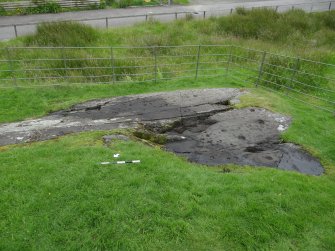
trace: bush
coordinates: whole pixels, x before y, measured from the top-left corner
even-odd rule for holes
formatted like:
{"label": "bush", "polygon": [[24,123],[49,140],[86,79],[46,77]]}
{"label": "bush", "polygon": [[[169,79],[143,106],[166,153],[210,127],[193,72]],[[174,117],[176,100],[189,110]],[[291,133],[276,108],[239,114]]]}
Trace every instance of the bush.
{"label": "bush", "polygon": [[50,13],[58,13],[61,11],[61,7],[58,3],[52,2],[45,2],[45,3],[38,5],[35,7],[29,7],[24,11],[26,15],[27,14],[33,14]]}
{"label": "bush", "polygon": [[25,38],[25,44],[28,45],[51,46],[86,46],[91,44],[95,42],[98,38],[98,31],[91,27],[83,24],[71,22],[61,22],[59,23],[44,23],[38,26],[36,34],[29,36]]}
{"label": "bush", "polygon": [[4,7],[0,6],[0,16],[5,16],[7,13]]}
{"label": "bush", "polygon": [[120,8],[125,8],[131,5],[132,1],[130,0],[119,0],[117,3],[117,7]]}

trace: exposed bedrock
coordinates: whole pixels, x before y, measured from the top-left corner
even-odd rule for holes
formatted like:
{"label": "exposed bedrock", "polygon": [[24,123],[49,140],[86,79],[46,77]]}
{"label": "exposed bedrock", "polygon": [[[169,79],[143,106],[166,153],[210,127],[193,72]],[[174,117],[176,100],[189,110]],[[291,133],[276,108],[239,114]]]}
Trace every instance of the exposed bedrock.
{"label": "exposed bedrock", "polygon": [[217,165],[229,163],[233,163],[242,165],[263,166],[297,171],[309,174],[318,175],[323,174],[323,168],[317,160],[298,146],[286,143],[281,143],[280,133],[287,129],[290,123],[290,118],[259,108],[233,109],[232,104],[238,101],[239,96],[245,92],[243,90],[231,88],[221,88],[217,89],[201,89],[127,96],[91,101],[76,105],[69,109],[56,112],[42,118],[13,123],[0,124],[0,146],[51,139],[70,133],[85,131],[102,130],[109,130],[119,128],[136,128],[140,123],[155,132],[164,133],[169,140],[165,149],[187,157],[191,161],[209,165]]}

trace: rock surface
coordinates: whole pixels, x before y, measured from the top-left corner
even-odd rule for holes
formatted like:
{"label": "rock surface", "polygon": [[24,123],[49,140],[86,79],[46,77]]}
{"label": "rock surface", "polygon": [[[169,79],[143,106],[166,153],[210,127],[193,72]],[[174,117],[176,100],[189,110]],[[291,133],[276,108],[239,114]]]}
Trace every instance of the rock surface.
{"label": "rock surface", "polygon": [[15,123],[0,124],[0,146],[12,144],[23,143],[50,139],[70,133],[83,131],[104,130],[109,130],[119,128],[137,127],[138,122],[154,121],[177,120],[184,116],[192,116],[196,114],[208,113],[230,109],[230,106],[217,104],[221,102],[226,102],[237,97],[243,93],[240,89],[227,88],[225,89],[201,89],[170,92],[138,95],[127,96],[91,101],[76,105],[69,109],[56,112],[42,118]]}
{"label": "rock surface", "polygon": [[224,112],[220,112],[213,115],[200,118],[189,118],[183,119],[181,123],[170,129],[167,133],[169,137],[173,136],[184,137],[184,141],[167,142],[166,149],[186,157],[190,160],[199,163],[209,165],[216,165],[232,163],[240,165],[263,166],[296,171],[313,175],[319,175],[323,173],[323,168],[319,162],[298,146],[286,143],[281,143],[280,133],[288,128],[290,123],[290,118],[259,108],[247,108],[243,109],[236,109]]}
{"label": "rock surface", "polygon": [[[167,134],[167,141],[166,148],[181,155],[185,156],[192,161],[204,164],[213,165],[232,163],[243,165],[262,166],[291,170],[316,175],[322,174],[323,169],[319,162],[298,146],[291,144],[281,144],[280,139],[280,133],[288,128],[290,122],[290,118],[258,108],[234,109],[229,104],[237,102],[239,97],[245,91],[231,88],[222,88],[218,89],[201,89],[128,96],[92,101],[73,106],[71,109],[59,111],[42,118],[15,123],[0,124],[0,146],[51,139],[66,134],[76,132],[98,130],[109,130],[119,128],[135,128],[140,124],[155,132]],[[106,144],[111,140],[108,136],[105,140]]]}

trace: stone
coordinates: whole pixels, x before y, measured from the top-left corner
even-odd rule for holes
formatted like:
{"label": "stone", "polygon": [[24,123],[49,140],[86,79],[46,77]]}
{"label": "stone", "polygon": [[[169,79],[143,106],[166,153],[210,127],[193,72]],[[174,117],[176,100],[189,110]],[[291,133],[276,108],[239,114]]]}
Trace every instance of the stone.
{"label": "stone", "polygon": [[112,142],[110,141],[116,140],[129,141],[129,138],[127,136],[119,134],[114,134],[116,135],[107,135],[103,136],[103,140],[104,144],[108,145]]}

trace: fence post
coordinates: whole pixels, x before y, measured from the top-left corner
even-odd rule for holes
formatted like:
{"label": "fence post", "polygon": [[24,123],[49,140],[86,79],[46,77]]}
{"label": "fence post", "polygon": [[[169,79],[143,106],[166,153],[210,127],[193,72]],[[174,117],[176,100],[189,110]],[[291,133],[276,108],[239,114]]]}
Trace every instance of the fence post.
{"label": "fence post", "polygon": [[108,21],[108,17],[107,16],[105,22],[106,20],[106,29],[108,29],[109,25]]}
{"label": "fence post", "polygon": [[232,50],[233,46],[231,44],[230,46],[230,50],[228,59],[226,73],[228,73],[230,67],[230,63],[232,60]]}
{"label": "fence post", "polygon": [[14,25],[14,30],[16,39],[18,37],[17,26],[18,25]]}
{"label": "fence post", "polygon": [[178,13],[176,11],[175,16],[176,21],[178,18]]}
{"label": "fence post", "polygon": [[154,57],[155,65],[154,63],[155,70],[154,75],[155,73],[155,83],[157,83],[158,66],[157,65],[157,48],[155,45],[153,48]]}
{"label": "fence post", "polygon": [[233,8],[231,8],[230,13],[231,16],[233,12]]}
{"label": "fence post", "polygon": [[[6,50],[7,52],[7,58],[10,72],[11,72],[13,83],[15,87],[17,87],[17,83],[16,78],[14,71],[13,61],[11,55],[10,50],[7,46]],[[13,74],[14,72],[14,76]]]}
{"label": "fence post", "polygon": [[64,67],[65,74],[65,78],[67,78],[68,72],[66,60],[65,53],[65,47],[62,47],[62,56]]}
{"label": "fence post", "polygon": [[115,63],[114,54],[113,47],[111,47],[110,50],[111,56],[110,54],[111,58],[112,74],[112,79],[114,85],[116,81],[115,70]]}
{"label": "fence post", "polygon": [[331,11],[332,3],[330,0],[329,7],[329,11]]}
{"label": "fence post", "polygon": [[279,6],[276,6],[275,11],[275,12],[279,12],[278,11]]}
{"label": "fence post", "polygon": [[300,59],[298,57],[295,63],[291,69],[292,69],[292,73],[290,81],[290,86],[293,82],[295,77],[300,63]]}
{"label": "fence post", "polygon": [[203,11],[203,19],[206,19],[206,11]]}
{"label": "fence post", "polygon": [[264,50],[262,57],[260,66],[259,70],[259,74],[256,84],[256,86],[257,88],[260,83],[260,81],[262,77],[263,72],[263,68],[266,56],[266,52]]}
{"label": "fence post", "polygon": [[198,78],[199,65],[200,61],[201,46],[200,44],[198,47],[197,58],[196,69],[196,73],[195,80],[199,79]]}

